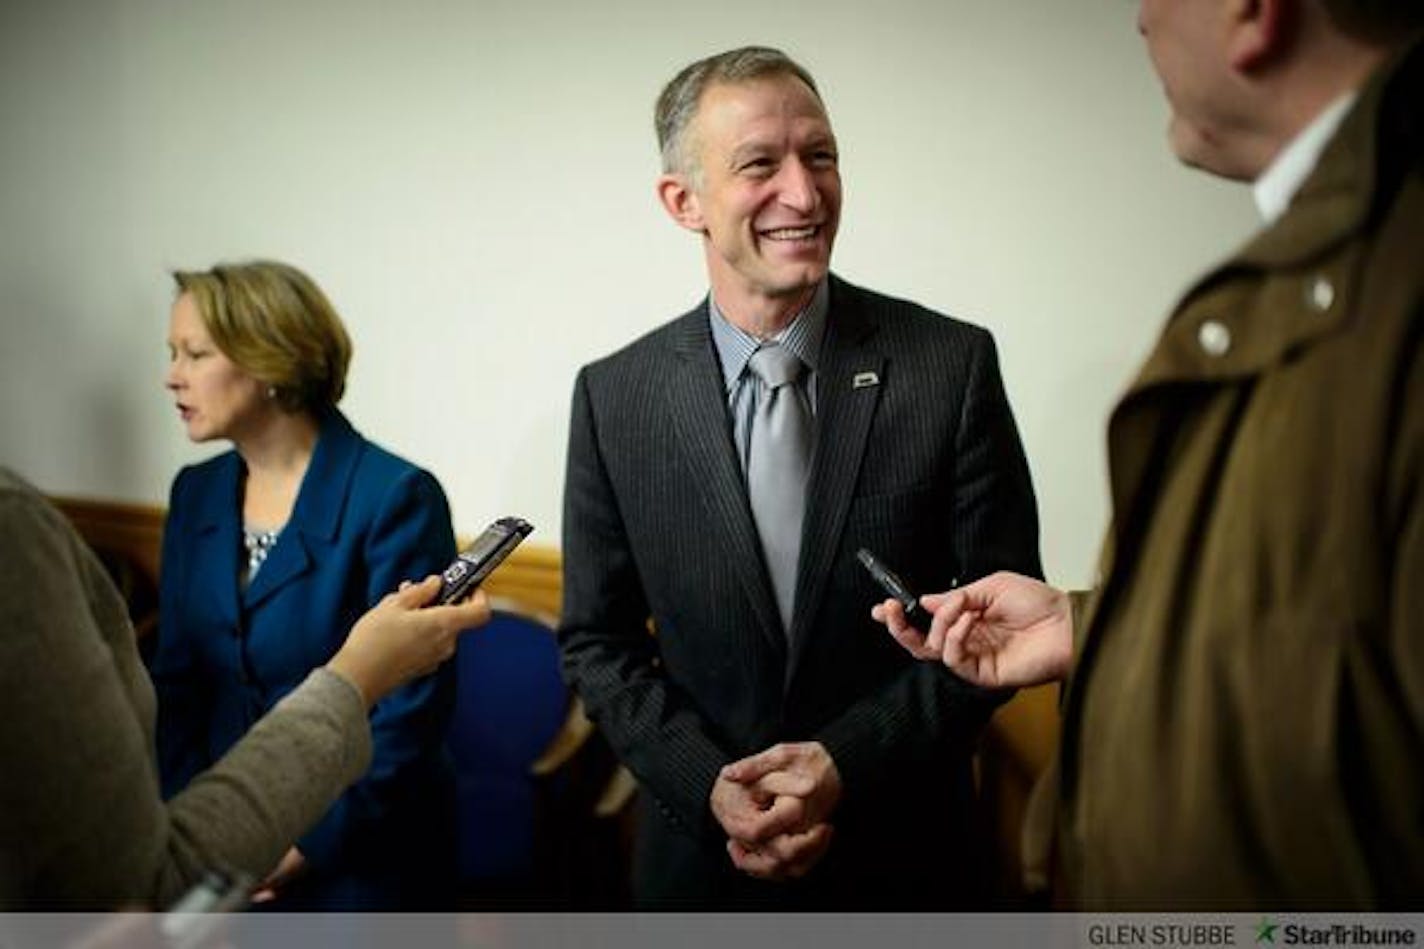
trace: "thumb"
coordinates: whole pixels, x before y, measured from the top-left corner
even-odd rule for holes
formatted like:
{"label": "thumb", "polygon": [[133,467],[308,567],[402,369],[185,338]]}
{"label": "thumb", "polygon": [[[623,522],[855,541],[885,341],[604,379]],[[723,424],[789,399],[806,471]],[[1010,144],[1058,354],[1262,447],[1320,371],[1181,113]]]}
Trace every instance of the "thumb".
{"label": "thumb", "polygon": [[955,613],[964,609],[965,592],[962,588],[933,594],[927,594],[920,597],[920,604],[932,613],[936,613],[946,605],[950,605]]}
{"label": "thumb", "polygon": [[401,606],[411,609],[418,608],[429,604],[433,599],[440,588],[440,578],[436,575],[431,575],[417,583],[405,583],[394,595],[396,600]]}
{"label": "thumb", "polygon": [[767,774],[782,767],[784,763],[784,751],[777,745],[756,754],[738,760],[723,767],[721,774],[727,780],[741,784],[748,784],[758,781]]}

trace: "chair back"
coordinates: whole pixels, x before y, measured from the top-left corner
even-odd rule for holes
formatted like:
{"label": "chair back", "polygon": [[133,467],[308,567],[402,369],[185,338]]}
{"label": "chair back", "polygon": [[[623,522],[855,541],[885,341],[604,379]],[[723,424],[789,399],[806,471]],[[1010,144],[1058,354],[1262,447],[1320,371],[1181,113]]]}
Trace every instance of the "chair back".
{"label": "chair back", "polygon": [[514,889],[533,875],[535,856],[534,833],[535,807],[533,766],[566,720],[570,698],[560,674],[559,651],[551,623],[540,618],[497,606],[488,625],[461,637],[456,655],[459,682],[455,712],[447,743],[456,768],[458,855],[462,891]]}

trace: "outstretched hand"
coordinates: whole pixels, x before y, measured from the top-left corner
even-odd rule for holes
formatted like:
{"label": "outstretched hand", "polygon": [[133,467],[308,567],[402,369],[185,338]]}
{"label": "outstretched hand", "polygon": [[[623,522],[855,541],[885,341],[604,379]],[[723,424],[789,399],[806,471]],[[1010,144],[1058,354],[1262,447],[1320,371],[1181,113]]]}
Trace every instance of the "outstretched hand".
{"label": "outstretched hand", "polygon": [[941,661],[957,675],[972,684],[990,688],[1031,686],[1063,678],[1068,672],[1072,654],[1072,615],[1067,594],[1040,581],[1013,573],[999,572],[956,590],[921,597],[921,604],[934,615],[929,633],[923,635],[905,622],[903,607],[892,598],[872,608],[872,617],[885,624],[896,641],[919,659]]}

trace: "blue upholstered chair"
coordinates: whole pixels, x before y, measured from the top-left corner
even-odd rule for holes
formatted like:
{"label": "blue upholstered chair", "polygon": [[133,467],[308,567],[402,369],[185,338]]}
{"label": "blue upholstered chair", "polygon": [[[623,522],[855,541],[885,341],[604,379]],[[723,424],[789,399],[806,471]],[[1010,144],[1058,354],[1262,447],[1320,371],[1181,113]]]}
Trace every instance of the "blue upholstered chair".
{"label": "blue upholstered chair", "polygon": [[467,895],[497,897],[527,891],[535,874],[535,777],[533,768],[567,720],[571,698],[560,676],[559,653],[551,622],[497,606],[489,625],[461,637],[456,654],[459,685],[456,711],[447,742],[457,771],[458,850],[461,891]]}

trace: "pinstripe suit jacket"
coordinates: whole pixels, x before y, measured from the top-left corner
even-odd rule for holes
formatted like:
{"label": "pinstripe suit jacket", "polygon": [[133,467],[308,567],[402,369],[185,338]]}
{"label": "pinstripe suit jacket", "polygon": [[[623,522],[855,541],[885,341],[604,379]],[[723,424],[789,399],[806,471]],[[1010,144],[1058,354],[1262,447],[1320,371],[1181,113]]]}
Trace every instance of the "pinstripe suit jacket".
{"label": "pinstripe suit jacket", "polygon": [[[635,890],[651,906],[944,906],[954,898],[944,890],[972,878],[969,756],[978,730],[1001,697],[971,689],[937,665],[913,662],[868,615],[882,596],[853,556],[858,546],[870,547],[920,590],[935,590],[1003,568],[1039,575],[1036,509],[1029,476],[988,331],[832,279],[828,324],[818,371],[816,428],[792,629],[783,634],[733,445],[725,397],[705,303],[579,373],[573,399],[564,517],[565,602],[560,634],[567,676],[644,791],[636,846]],[[793,886],[753,882],[733,869],[707,799],[720,766],[783,740],[819,740],[835,760],[844,786],[832,848],[808,878]]]}

